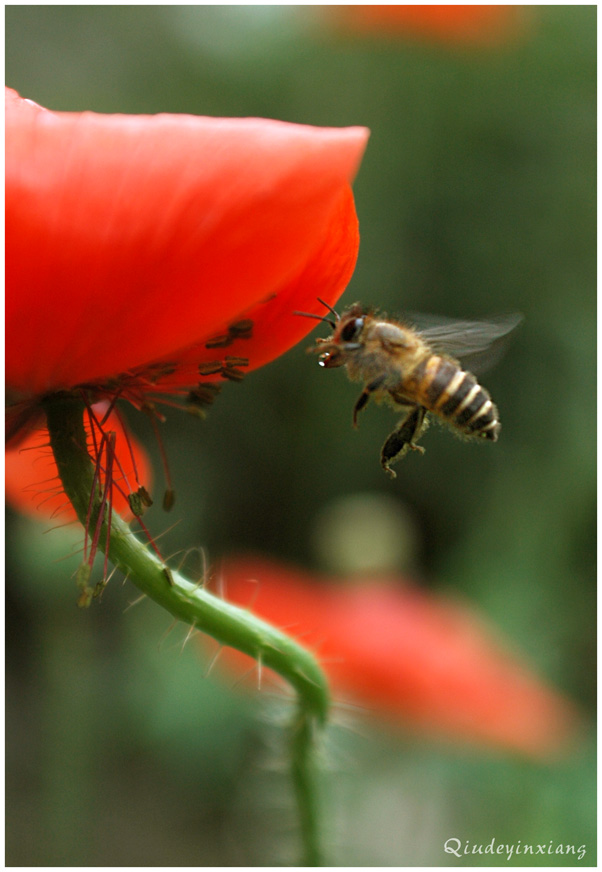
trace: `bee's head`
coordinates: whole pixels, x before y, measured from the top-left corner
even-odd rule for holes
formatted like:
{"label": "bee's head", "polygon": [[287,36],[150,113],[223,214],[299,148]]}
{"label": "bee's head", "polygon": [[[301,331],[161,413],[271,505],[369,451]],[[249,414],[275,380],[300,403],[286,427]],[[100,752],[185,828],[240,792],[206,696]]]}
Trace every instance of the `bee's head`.
{"label": "bee's head", "polygon": [[318,340],[318,344],[313,350],[322,352],[319,363],[322,367],[331,368],[347,364],[349,354],[362,348],[361,336],[363,331],[366,317],[360,308],[356,306],[344,313],[334,327],[332,336],[325,339]]}
{"label": "bee's head", "polygon": [[363,344],[359,341],[363,330],[367,314],[359,303],[354,304],[340,316],[333,308],[323,301],[319,300],[321,304],[328,308],[336,320],[310,313],[296,312],[294,314],[317,319],[328,323],[333,331],[330,337],[317,339],[316,344],[307,350],[311,353],[320,353],[320,365],[329,368],[341,366],[347,362],[347,355],[361,348]]}
{"label": "bee's head", "polygon": [[360,307],[355,306],[343,314],[333,333],[332,341],[336,342],[343,346],[346,350],[350,351],[355,349],[363,331],[366,319],[366,315]]}

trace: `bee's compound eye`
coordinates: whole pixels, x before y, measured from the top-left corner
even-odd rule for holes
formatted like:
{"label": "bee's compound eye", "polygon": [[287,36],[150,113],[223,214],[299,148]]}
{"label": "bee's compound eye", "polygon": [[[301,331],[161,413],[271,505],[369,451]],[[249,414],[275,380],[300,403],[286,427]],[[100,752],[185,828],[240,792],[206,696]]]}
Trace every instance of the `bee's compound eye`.
{"label": "bee's compound eye", "polygon": [[359,318],[354,318],[344,325],[341,331],[341,336],[342,340],[347,342],[356,339],[362,331],[364,323],[364,317],[357,317]]}

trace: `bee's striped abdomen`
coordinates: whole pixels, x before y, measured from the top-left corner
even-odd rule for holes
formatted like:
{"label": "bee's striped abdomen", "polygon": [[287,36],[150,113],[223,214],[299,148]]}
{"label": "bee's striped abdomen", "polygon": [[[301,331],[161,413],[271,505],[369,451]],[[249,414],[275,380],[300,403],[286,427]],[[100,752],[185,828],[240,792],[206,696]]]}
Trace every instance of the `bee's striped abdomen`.
{"label": "bee's striped abdomen", "polygon": [[473,376],[459,368],[453,361],[434,355],[427,363],[425,376],[432,376],[424,391],[426,408],[439,415],[466,434],[496,441],[500,430],[497,409],[487,391],[481,387]]}

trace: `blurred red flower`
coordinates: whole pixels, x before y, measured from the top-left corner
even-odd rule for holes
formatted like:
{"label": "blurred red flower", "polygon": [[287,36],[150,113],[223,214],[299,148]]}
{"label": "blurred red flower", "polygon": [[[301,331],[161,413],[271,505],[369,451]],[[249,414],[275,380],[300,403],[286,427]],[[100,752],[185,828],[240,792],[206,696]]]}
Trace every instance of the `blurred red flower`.
{"label": "blurred red flower", "polygon": [[283,353],[311,330],[312,321],[294,316],[295,309],[318,309],[317,297],[334,304],[350,279],[358,252],[358,229],[350,183],[358,167],[368,135],[364,128],[317,128],[263,119],[210,118],[181,115],[136,116],[51,112],[6,89],[6,378],[9,400],[7,436],[22,439],[40,421],[39,400],[59,391],[77,391],[90,403],[123,399],[149,412],[162,402],[193,407],[211,402],[214,392],[206,383],[240,379],[248,371]]}
{"label": "blurred red flower", "polygon": [[419,5],[348,5],[328,7],[329,13],[335,16],[341,25],[362,33],[373,33],[441,41],[450,43],[473,44],[489,44],[504,41],[518,31],[523,10],[521,6],[499,5],[440,5],[423,4]]}
{"label": "blurred red flower", "polygon": [[[296,637],[307,647],[313,647],[329,679],[335,700],[354,702],[387,723],[434,735],[499,747],[542,758],[562,750],[574,732],[578,718],[569,703],[537,679],[471,606],[403,584],[397,578],[356,580],[351,588],[331,579],[314,577],[293,568],[257,559],[232,559],[224,563],[220,573],[225,599],[250,610]],[[220,655],[218,662],[242,675],[252,669],[252,659],[227,648]]]}
{"label": "blurred red flower", "polygon": [[[59,523],[75,520],[75,513],[62,488],[54,458],[50,448],[47,430],[43,427],[28,431],[15,448],[6,450],[5,489],[7,499],[12,506],[21,512],[39,520],[54,519]],[[114,470],[113,509],[129,521],[133,516],[126,494],[136,491],[142,481],[147,489],[151,489],[151,468],[147,453],[137,441],[125,431],[120,417],[113,410],[103,424],[104,431],[116,433],[117,463]],[[93,440],[91,434],[90,419],[86,415],[85,422],[90,453],[94,455]],[[99,404],[92,408],[99,422],[107,411],[106,404]]]}

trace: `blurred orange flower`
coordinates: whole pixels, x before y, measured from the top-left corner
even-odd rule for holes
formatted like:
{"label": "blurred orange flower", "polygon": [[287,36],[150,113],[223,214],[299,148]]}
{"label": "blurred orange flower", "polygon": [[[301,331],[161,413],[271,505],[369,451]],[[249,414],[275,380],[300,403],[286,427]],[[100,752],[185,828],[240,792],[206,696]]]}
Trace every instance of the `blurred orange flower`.
{"label": "blurred orange flower", "polygon": [[433,40],[450,43],[473,44],[486,44],[502,42],[518,32],[523,11],[520,6],[500,5],[440,5],[422,4],[418,5],[348,5],[327,7],[331,15],[335,16],[342,26],[363,33],[387,34],[392,36]]}
{"label": "blurred orange flower", "polygon": [[[221,573],[226,600],[247,608],[296,637],[307,647],[313,647],[329,679],[335,700],[353,702],[388,724],[455,739],[493,746],[543,758],[562,750],[576,729],[577,716],[571,704],[536,678],[493,628],[470,605],[422,591],[396,578],[355,580],[352,588],[330,579],[314,577],[289,567],[258,559],[232,559],[224,563]],[[253,660],[227,648],[217,660],[240,674],[252,669]]]}

